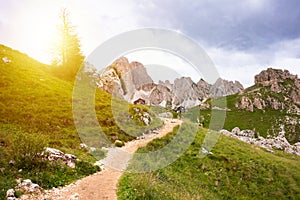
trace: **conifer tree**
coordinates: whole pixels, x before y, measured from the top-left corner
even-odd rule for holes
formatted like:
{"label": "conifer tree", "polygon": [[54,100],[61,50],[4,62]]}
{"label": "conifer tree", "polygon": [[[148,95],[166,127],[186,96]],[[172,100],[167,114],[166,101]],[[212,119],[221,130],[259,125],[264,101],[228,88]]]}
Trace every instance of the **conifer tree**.
{"label": "conifer tree", "polygon": [[53,65],[57,66],[58,76],[63,78],[67,80],[74,80],[74,79],[84,60],[84,56],[82,54],[80,45],[80,41],[76,32],[75,31],[75,27],[71,24],[68,11],[64,8],[61,12],[60,16],[61,22],[58,27],[59,39],[53,52],[53,57],[52,61]]}

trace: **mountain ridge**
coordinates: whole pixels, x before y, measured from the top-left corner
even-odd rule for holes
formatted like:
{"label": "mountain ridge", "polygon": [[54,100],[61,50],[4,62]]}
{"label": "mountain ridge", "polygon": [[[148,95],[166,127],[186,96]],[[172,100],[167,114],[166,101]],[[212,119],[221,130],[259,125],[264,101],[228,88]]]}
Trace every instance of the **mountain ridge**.
{"label": "mountain ridge", "polygon": [[198,106],[191,109],[185,115],[185,117],[190,118],[192,121],[200,123],[201,126],[208,128],[209,126],[212,110],[216,111],[217,108],[221,108],[226,111],[225,116],[224,129],[229,130],[229,131],[237,127],[243,130],[250,130],[254,131],[257,137],[261,136],[265,138],[278,136],[280,132],[285,131],[285,137],[291,145],[300,142],[300,121],[299,112],[300,106],[298,99],[300,93],[298,76],[292,74],[286,70],[269,68],[257,74],[254,78],[255,84],[239,93],[215,99],[209,99]]}
{"label": "mountain ridge", "polygon": [[98,87],[109,93],[133,103],[136,99],[143,99],[147,105],[159,105],[163,107],[171,106],[173,108],[180,106],[183,106],[189,108],[199,104],[206,98],[224,96],[240,92],[244,89],[241,83],[237,81],[229,81],[219,78],[214,84],[210,84],[200,78],[196,84],[190,77],[184,77],[176,78],[172,84],[169,80],[161,80],[156,83],[152,80],[143,64],[135,61],[130,63],[127,58],[121,57],[105,68],[97,75],[92,75],[97,77],[97,83]]}
{"label": "mountain ridge", "polygon": [[287,70],[269,68],[262,71],[254,77],[255,83],[253,86],[248,88],[244,90],[240,100],[234,106],[240,109],[244,109],[252,112],[256,109],[260,110],[264,110],[270,108],[276,110],[286,110],[287,113],[300,115],[300,80],[297,75],[293,75]]}
{"label": "mountain ridge", "polygon": [[[42,64],[19,52],[0,45],[0,100],[1,112],[0,127],[0,167],[0,185],[2,189],[0,193],[0,199],[4,199],[6,190],[15,186],[17,178],[30,179],[44,188],[50,188],[60,186],[94,172],[92,163],[95,159],[89,154],[89,150],[81,148],[77,132],[73,124],[72,107],[72,83],[60,79],[52,75],[50,66]],[[203,158],[197,155],[203,153],[202,144],[208,130],[199,128],[196,139],[182,156],[178,160],[167,167],[152,174],[132,174],[123,176],[119,186],[119,197],[126,199],[139,197],[153,199],[192,198],[225,199],[232,198],[233,193],[235,198],[252,198],[263,199],[267,197],[272,198],[296,198],[300,195],[299,184],[299,157],[276,150],[272,153],[258,147],[221,135],[212,153]],[[298,78],[287,74],[283,77],[291,77],[284,79],[280,76],[281,70],[276,81],[270,81],[268,76],[261,76],[266,78],[258,78],[257,84],[238,93],[221,98],[226,98],[228,107],[225,125],[228,131],[230,126],[253,130],[265,137],[269,134],[278,132],[276,126],[289,121],[286,132],[289,141],[299,141],[299,115],[295,113],[286,113],[289,103],[298,107]],[[69,153],[76,155],[83,161],[75,171],[56,165],[40,165],[36,168],[20,170],[14,162],[10,162],[15,155],[11,148],[12,142],[16,142],[15,146],[20,149],[26,140],[31,148],[35,138],[36,139],[49,140],[51,146],[61,148]],[[109,137],[126,141],[134,137],[125,134],[116,124],[113,114],[109,111],[111,107],[111,95],[97,89],[95,97],[95,111],[98,118],[98,124]],[[234,105],[243,96],[250,98],[259,93],[263,98],[265,94],[285,104],[285,109],[274,110],[268,103],[263,109],[253,108],[253,112]],[[176,137],[178,126],[172,133],[147,145],[149,151],[162,148]],[[128,110],[127,102],[123,101],[125,105],[125,115],[119,120],[131,120],[127,112],[144,109],[149,110],[149,106],[135,105]],[[99,85],[99,75],[91,64],[86,63],[86,73],[93,77],[92,82]],[[204,94],[208,92],[210,87],[205,81],[200,79],[195,85],[190,82],[190,86],[195,88],[201,87]],[[161,81],[155,87],[159,86],[157,93],[163,88],[166,92],[172,89],[173,85],[168,81]],[[198,119],[205,125],[211,117],[209,109],[200,112],[198,106],[194,108],[199,118],[199,113],[207,114],[205,119]],[[153,86],[151,81],[137,89],[147,92],[151,91]],[[93,152],[94,156],[102,153],[100,148]],[[136,111],[132,117],[140,117],[142,113]],[[265,86],[259,81],[269,81],[269,85]],[[88,122],[89,116],[84,114],[84,120]],[[264,129],[259,129],[259,125],[268,127]],[[133,78],[133,82],[137,84],[141,83]],[[93,143],[99,143],[98,139],[93,139]],[[181,88],[180,80],[176,87]],[[278,84],[280,92],[276,92],[277,85]],[[184,81],[191,80],[185,76]],[[295,97],[286,100],[290,95]],[[145,148],[139,151],[145,153]],[[27,149],[24,155],[28,156]],[[88,165],[85,161],[92,162]],[[12,140],[16,135],[20,136]],[[134,66],[138,68],[139,63]]]}

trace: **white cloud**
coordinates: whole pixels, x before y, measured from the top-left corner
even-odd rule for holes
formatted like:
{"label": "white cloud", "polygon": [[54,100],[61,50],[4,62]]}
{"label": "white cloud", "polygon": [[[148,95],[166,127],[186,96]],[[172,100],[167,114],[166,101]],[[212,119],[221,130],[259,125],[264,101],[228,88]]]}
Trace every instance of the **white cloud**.
{"label": "white cloud", "polygon": [[285,69],[289,70],[292,74],[300,74],[300,39],[294,39],[296,40],[282,41],[274,44],[267,49],[254,52],[247,52],[235,50],[227,50],[219,48],[205,48],[208,54],[215,64],[219,72],[221,77],[230,80],[237,80],[243,83],[245,87],[251,86],[254,82],[254,76],[263,70],[269,67],[281,69]]}
{"label": "white cloud", "polygon": [[118,34],[123,32],[132,30],[137,28],[137,20],[139,17],[135,11],[137,6],[133,0],[121,0],[107,1],[104,3],[98,3],[98,1],[78,1],[74,4],[75,3],[70,4],[72,9],[74,10],[75,22],[78,27],[78,31],[82,39],[83,49],[85,54],[87,55],[103,42]]}
{"label": "white cloud", "polygon": [[258,61],[256,55],[238,51],[230,51],[218,48],[210,48],[206,49],[208,54],[214,63],[219,72],[220,76],[225,79],[232,80],[237,80],[241,82],[244,86],[249,86],[253,84],[254,74],[256,74],[261,70],[264,68]]}
{"label": "white cloud", "polygon": [[5,44],[24,52],[37,59],[44,62],[49,62],[50,43],[55,40],[56,28],[59,22],[59,17],[60,11],[64,6],[69,11],[72,24],[77,27],[77,31],[81,41],[84,54],[87,54],[92,51],[102,42],[119,33],[130,30],[137,27],[137,22],[138,17],[135,11],[137,6],[133,0],[125,0],[106,1],[104,4],[97,1],[61,0],[54,0],[45,2],[37,0],[28,0],[23,2],[18,1],[6,2],[0,2],[0,17],[1,26],[5,31],[1,31],[1,41]]}
{"label": "white cloud", "polygon": [[[193,1],[168,1],[142,0],[138,1],[132,0],[116,0],[101,2],[94,0],[83,1],[75,0],[54,0],[48,1],[32,0],[22,1],[14,0],[8,1],[0,0],[0,15],[1,43],[24,52],[40,60],[45,61],[49,54],[49,43],[59,21],[59,10],[63,7],[67,7],[70,12],[72,22],[77,28],[80,39],[81,38],[83,51],[86,56],[96,48],[99,44],[116,35],[129,30],[145,27],[171,28],[187,34],[201,44],[205,44],[207,52],[217,67],[221,77],[231,80],[239,80],[246,86],[252,85],[254,76],[266,67],[285,68],[296,74],[300,74],[300,38],[296,38],[299,33],[297,12],[299,11],[298,1],[292,1],[288,4],[281,2],[274,3],[269,0],[247,0],[242,2],[232,0],[224,1],[222,4],[210,1],[203,1],[199,2]],[[196,82],[199,78],[199,74],[193,71],[188,64],[169,55],[155,55],[149,56],[136,55],[135,59],[145,64],[156,64],[168,66],[178,74],[185,76],[191,76]],[[242,47],[229,50],[224,47],[216,47],[221,41],[230,43],[234,47]],[[234,40],[241,34],[246,36],[241,38],[251,42],[243,44],[241,40]]]}
{"label": "white cloud", "polygon": [[[172,81],[176,78],[184,76],[192,78],[194,82],[198,82],[202,76],[193,66],[186,61],[179,57],[173,54],[160,50],[141,50],[135,51],[124,56],[128,58],[130,62],[135,61],[141,62],[144,66],[149,67],[152,73],[152,77],[155,81],[160,80],[168,80]],[[160,72],[159,68],[163,68]],[[155,71],[154,68],[158,68]]]}

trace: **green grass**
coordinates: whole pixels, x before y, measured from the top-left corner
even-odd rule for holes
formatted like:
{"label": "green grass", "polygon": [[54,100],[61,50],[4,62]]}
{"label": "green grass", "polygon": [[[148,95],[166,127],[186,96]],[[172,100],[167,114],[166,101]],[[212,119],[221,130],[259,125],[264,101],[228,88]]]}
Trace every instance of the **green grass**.
{"label": "green grass", "polygon": [[[253,130],[258,133],[265,138],[268,135],[276,135],[280,130],[280,123],[284,122],[286,115],[295,118],[299,118],[299,116],[291,114],[287,114],[285,110],[275,110],[268,108],[263,111],[256,109],[252,112],[240,109],[235,108],[235,103],[240,97],[237,93],[226,97],[222,97],[218,99],[214,100],[214,105],[223,105],[218,107],[224,108],[225,107],[230,109],[226,111],[213,110],[216,115],[222,116],[222,113],[225,113],[225,120],[223,128],[231,131],[234,127],[238,127],[243,130],[248,129]],[[210,124],[212,115],[212,110],[204,110],[200,111],[198,107],[190,108],[186,113],[183,114],[184,117],[189,119],[196,123],[198,118],[205,128],[220,127]],[[297,143],[300,139],[300,133],[299,135],[300,128],[299,124],[293,125],[285,124],[286,137],[290,143]],[[277,96],[281,94],[272,93],[271,96],[277,95]],[[222,121],[215,120],[217,123]],[[224,102],[227,104],[224,106]],[[256,89],[255,85],[253,88]],[[219,128],[214,130],[219,130]],[[226,100],[223,99],[226,98]]]}
{"label": "green grass", "polygon": [[[5,199],[5,194],[7,189],[12,188],[16,185],[15,178],[29,178],[40,184],[46,188],[65,184],[96,171],[92,164],[96,159],[104,156],[101,141],[104,136],[100,134],[97,128],[100,126],[108,141],[112,142],[117,139],[124,141],[132,140],[139,134],[148,129],[152,129],[161,126],[162,122],[152,114],[152,122],[150,126],[146,126],[139,124],[139,119],[131,119],[128,108],[133,108],[126,102],[121,100],[117,100],[117,113],[112,113],[112,96],[98,89],[92,95],[92,99],[95,103],[95,107],[91,107],[96,114],[96,121],[92,121],[90,115],[84,115],[81,120],[86,123],[81,133],[86,135],[88,139],[87,144],[98,149],[91,155],[88,150],[80,149],[80,144],[83,138],[79,136],[74,123],[74,117],[72,111],[72,102],[78,100],[76,94],[73,99],[73,83],[60,79],[56,77],[52,66],[46,65],[36,61],[24,54],[5,46],[0,45],[0,148],[0,169],[0,199]],[[81,160],[75,169],[61,168],[61,164],[37,163],[35,168],[29,166],[35,162],[29,159],[25,160],[26,166],[18,165],[11,167],[8,162],[15,159],[25,159],[23,152],[29,150],[36,153],[46,146],[57,148],[67,153],[74,154]],[[131,130],[122,130],[117,123],[115,117],[135,125]],[[82,115],[93,104],[82,104]],[[11,62],[6,64],[1,59],[6,56]],[[18,152],[18,147],[22,145],[23,151]],[[17,137],[26,139],[20,141],[16,140]],[[37,148],[29,144],[33,141]],[[146,106],[141,108],[147,110]],[[17,153],[19,157],[13,156]]]}
{"label": "green grass", "polygon": [[[42,187],[49,190],[50,188],[64,185],[80,178],[99,171],[99,167],[92,165],[90,155],[87,155],[87,152],[83,153],[86,155],[80,157],[87,159],[76,162],[76,167],[73,169],[66,167],[64,163],[60,162],[55,162],[51,163],[41,158],[38,154],[43,151],[43,148],[48,145],[50,138],[44,135],[23,132],[18,128],[12,125],[7,125],[0,124],[0,153],[1,151],[0,160],[0,166],[1,170],[0,175],[0,199],[5,199],[6,191],[16,185],[15,179],[21,178],[22,179],[31,179],[34,183],[38,183]],[[10,160],[15,161],[14,165],[9,165]]]}
{"label": "green grass", "polygon": [[[258,110],[258,111],[251,112],[240,110],[239,111],[235,110],[236,111],[226,111],[225,123],[223,128],[227,130],[231,130],[235,127],[238,127],[243,130],[247,129],[254,130],[262,136],[265,137],[269,134],[273,134],[273,130],[278,132],[280,129],[275,129],[274,124],[280,117],[284,117],[285,115],[279,111],[271,110],[264,112]],[[198,108],[194,108],[184,115],[187,118],[192,119],[192,121],[196,122],[196,119],[199,118],[204,127],[207,128],[209,127],[211,119],[211,110],[198,111]],[[221,112],[223,111],[215,111],[216,113]]]}
{"label": "green grass", "polygon": [[[277,151],[273,155],[256,146],[247,144],[235,139],[221,135],[217,143],[212,150],[213,154],[202,158],[199,153],[202,143],[207,131],[200,128],[196,136],[194,141],[187,151],[174,162],[165,168],[152,172],[140,174],[126,172],[121,178],[119,184],[118,199],[175,199],[299,199],[300,193],[300,174],[299,170],[300,164],[300,158],[296,156]],[[174,131],[163,138],[154,140],[145,147],[137,151],[142,152],[153,151],[162,148],[173,137]]]}
{"label": "green grass", "polygon": [[163,113],[171,111],[170,110],[164,107],[159,106],[155,105],[154,105],[150,107],[151,111],[155,113],[157,115]]}

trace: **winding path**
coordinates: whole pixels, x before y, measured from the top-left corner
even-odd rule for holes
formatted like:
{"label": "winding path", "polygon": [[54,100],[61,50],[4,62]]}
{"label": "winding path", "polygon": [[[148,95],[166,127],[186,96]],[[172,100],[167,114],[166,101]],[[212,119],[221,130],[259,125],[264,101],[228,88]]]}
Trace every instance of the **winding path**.
{"label": "winding path", "polygon": [[[23,195],[21,199],[56,200],[117,200],[117,184],[123,172],[122,170],[112,169],[114,168],[105,167],[105,169],[100,172],[94,174],[79,180],[71,184],[64,187],[51,189],[52,190],[46,190],[44,194],[35,197],[31,196],[27,196]],[[143,139],[131,141],[125,144],[126,145],[120,149],[129,153],[133,153],[140,147],[144,146],[153,139],[162,137],[172,130],[176,125],[180,125],[182,121],[178,120],[164,119],[164,126],[158,130],[158,134],[152,134],[148,135]],[[126,166],[128,159],[117,159],[122,161],[120,164]]]}

